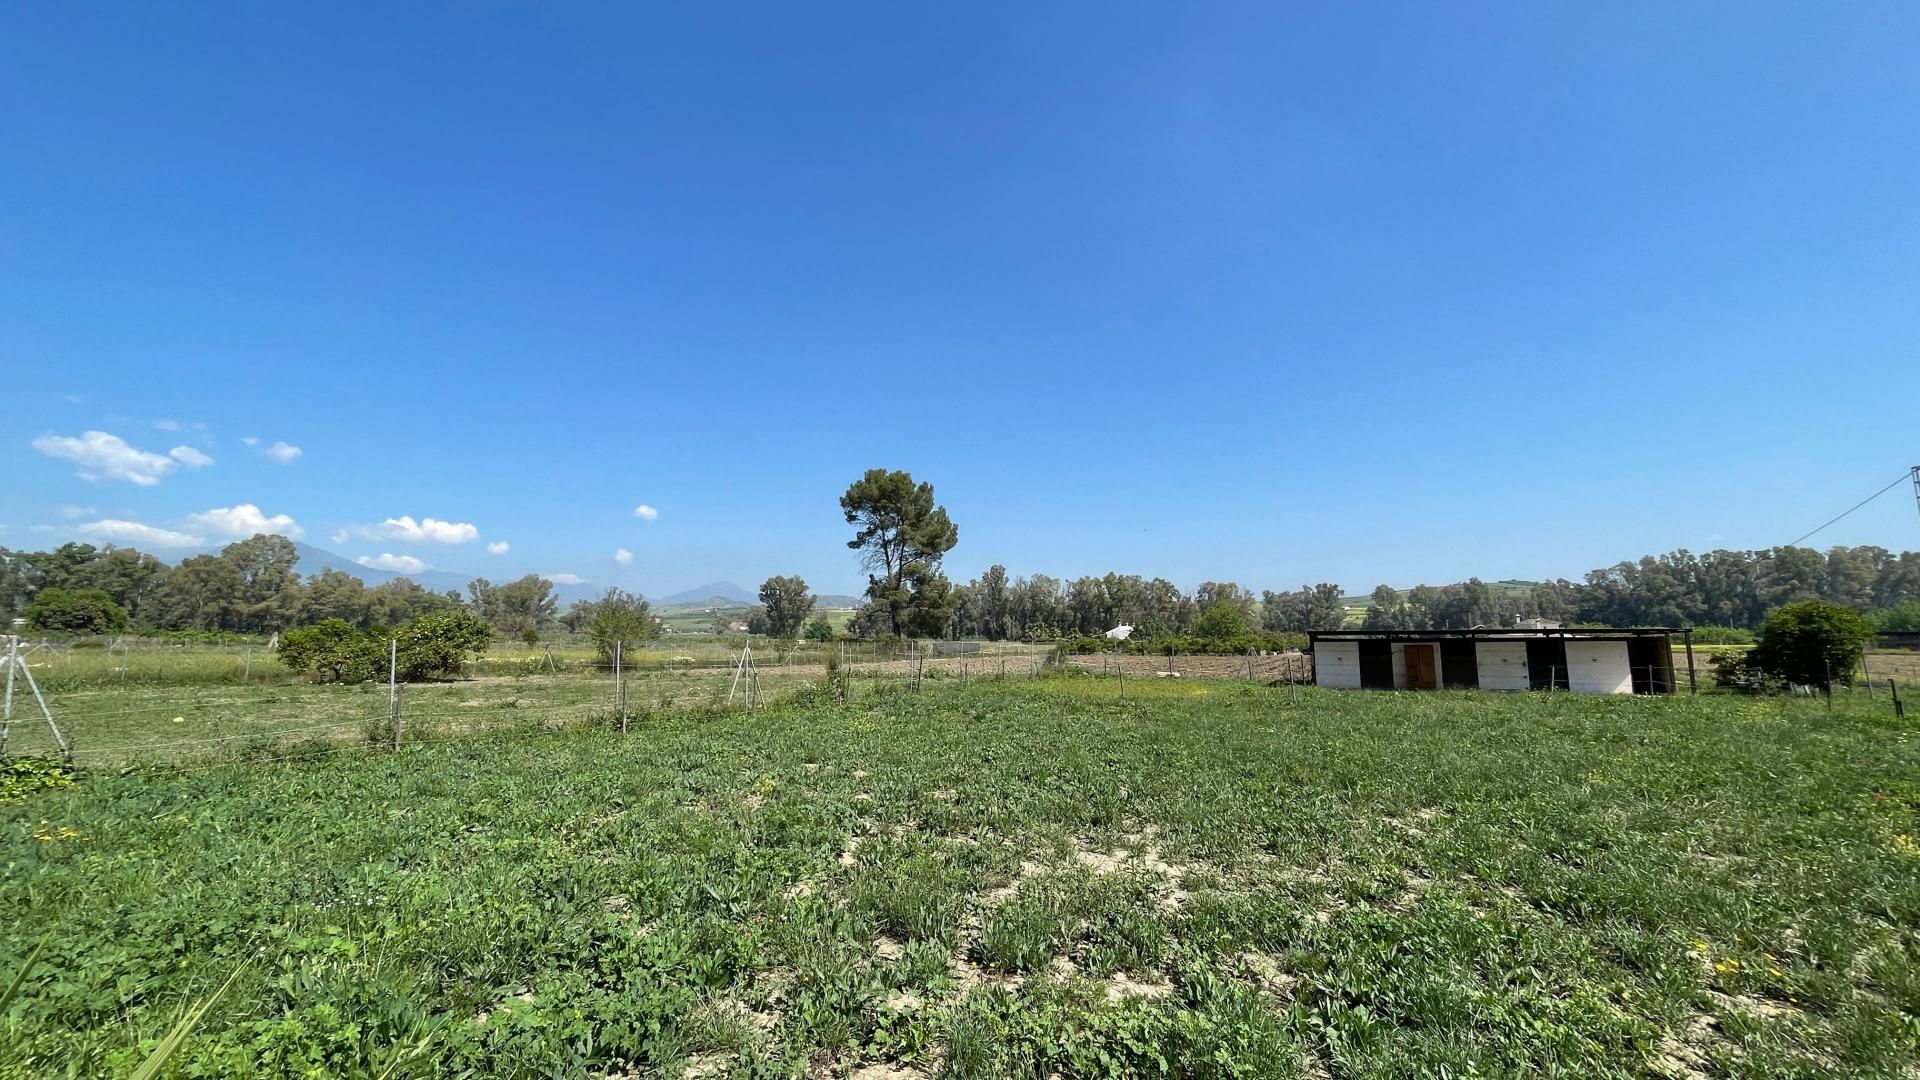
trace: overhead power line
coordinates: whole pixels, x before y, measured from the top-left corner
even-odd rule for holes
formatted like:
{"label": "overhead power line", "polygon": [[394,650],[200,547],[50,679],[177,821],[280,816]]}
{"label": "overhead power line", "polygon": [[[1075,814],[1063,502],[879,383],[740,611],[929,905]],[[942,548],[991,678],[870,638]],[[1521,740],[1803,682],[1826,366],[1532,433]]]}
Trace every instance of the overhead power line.
{"label": "overhead power line", "polygon": [[1852,507],[1783,546],[1792,547],[1838,522],[1907,480],[1915,474],[1913,469],[1902,473],[1896,479]]}

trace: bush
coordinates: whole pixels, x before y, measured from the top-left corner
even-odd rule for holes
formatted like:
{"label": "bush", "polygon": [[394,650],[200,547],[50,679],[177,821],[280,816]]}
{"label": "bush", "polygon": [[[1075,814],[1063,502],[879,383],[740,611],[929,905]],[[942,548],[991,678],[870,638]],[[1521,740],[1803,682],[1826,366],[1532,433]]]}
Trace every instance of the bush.
{"label": "bush", "polygon": [[395,635],[398,676],[407,681],[457,675],[471,654],[483,653],[491,643],[493,632],[491,624],[466,608],[453,609],[421,616],[400,629]]}
{"label": "bush", "polygon": [[1692,627],[1692,639],[1695,644],[1704,645],[1752,645],[1756,638],[1752,631],[1735,627],[1708,625]]}
{"label": "bush", "polygon": [[25,613],[28,626],[33,630],[61,633],[99,634],[125,629],[129,621],[126,612],[103,591],[95,589],[77,589],[47,588],[41,590],[27,607]]}
{"label": "bush", "polygon": [[1850,609],[1818,600],[1808,600],[1782,605],[1767,616],[1749,660],[1758,671],[1797,684],[1827,686],[1832,678],[1850,683],[1874,631],[1864,617]]}
{"label": "bush", "polygon": [[586,627],[595,644],[599,662],[608,665],[614,660],[616,644],[624,652],[630,651],[639,643],[657,637],[658,625],[652,614],[650,603],[642,597],[617,589],[609,589],[600,600],[593,602]]}
{"label": "bush", "polygon": [[386,658],[384,643],[372,634],[357,628],[342,619],[326,619],[316,625],[288,630],[281,634],[278,653],[281,663],[290,670],[310,675],[318,681],[348,683],[365,681],[373,678]]}
{"label": "bush", "polygon": [[[292,671],[308,674],[322,682],[354,683],[383,678],[389,673],[389,643],[383,634],[359,629],[340,619],[329,619],[315,625],[289,630],[280,635],[279,661]],[[492,641],[492,625],[465,608],[456,608],[421,616],[393,632],[392,667],[400,680],[411,681],[457,674],[472,655],[484,651]]]}
{"label": "bush", "polygon": [[1239,654],[1260,646],[1260,637],[1252,630],[1242,606],[1231,600],[1222,599],[1213,603],[1195,619],[1188,633],[1200,651]]}
{"label": "bush", "polygon": [[0,759],[0,806],[19,801],[42,790],[72,786],[74,771],[72,766],[52,757],[9,756]]}
{"label": "bush", "polygon": [[1756,672],[1750,662],[1750,653],[1735,651],[1727,651],[1714,654],[1711,661],[1715,685],[1722,688],[1737,689],[1756,689]]}
{"label": "bush", "polygon": [[824,642],[833,640],[834,633],[830,622],[825,615],[817,615],[808,621],[803,630],[803,636],[806,640]]}
{"label": "bush", "polygon": [[1920,631],[1920,601],[1909,601],[1874,612],[1870,617],[1876,629],[1883,632],[1905,632]]}

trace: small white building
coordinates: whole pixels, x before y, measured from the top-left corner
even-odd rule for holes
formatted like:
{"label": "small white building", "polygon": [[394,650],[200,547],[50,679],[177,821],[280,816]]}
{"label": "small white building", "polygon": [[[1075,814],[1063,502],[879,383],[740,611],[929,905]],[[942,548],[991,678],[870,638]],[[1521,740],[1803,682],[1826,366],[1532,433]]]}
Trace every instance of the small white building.
{"label": "small white building", "polygon": [[1686,659],[1685,677],[1690,693],[1696,686],[1690,630],[1669,628],[1599,628],[1517,627],[1462,630],[1356,630],[1318,631],[1310,634],[1316,685],[1349,689],[1475,689],[1513,691],[1557,689],[1579,693],[1673,694],[1679,689],[1673,656],[1674,636],[1682,637]]}

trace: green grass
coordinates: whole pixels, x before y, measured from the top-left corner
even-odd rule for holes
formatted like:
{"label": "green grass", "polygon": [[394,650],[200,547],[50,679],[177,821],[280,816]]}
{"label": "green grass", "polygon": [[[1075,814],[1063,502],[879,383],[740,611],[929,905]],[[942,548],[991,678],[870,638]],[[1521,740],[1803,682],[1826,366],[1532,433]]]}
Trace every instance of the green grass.
{"label": "green grass", "polygon": [[[316,685],[286,672],[264,648],[166,647],[120,652],[91,647],[32,654],[33,671],[80,762],[96,766],[233,757],[273,758],[294,751],[301,742],[351,743],[387,740],[388,689],[384,684]],[[464,678],[406,686],[402,706],[405,735],[431,737],[534,724],[558,727],[613,715],[619,702],[611,669],[599,663],[590,645],[562,643],[549,646],[498,645],[468,664]],[[629,714],[700,711],[746,702],[733,677],[739,645],[708,639],[653,642],[622,656]],[[910,643],[782,643],[754,642],[760,701],[793,694],[817,681],[828,658],[845,651],[856,696],[894,687],[910,679]],[[16,720],[7,742],[14,753],[51,754],[55,746],[24,686],[16,687]],[[1027,645],[987,645],[972,673],[998,672],[994,658],[1007,657],[1014,673],[1031,671]],[[927,669],[929,679],[952,678],[957,672]]]}
{"label": "green grass", "polygon": [[596,726],[555,733],[534,722],[388,754],[91,774],[0,808],[0,975],[52,937],[0,1026],[0,1076],[125,1075],[160,1044],[186,1009],[234,978],[169,1061],[167,1076],[412,1076],[810,1075],[886,1061],[914,1076],[1904,1076],[1920,1053],[1920,745],[1867,700],[1793,700],[1301,692],[1225,683],[1115,683],[1088,676],[875,694],[851,706],[648,720],[623,735]]}

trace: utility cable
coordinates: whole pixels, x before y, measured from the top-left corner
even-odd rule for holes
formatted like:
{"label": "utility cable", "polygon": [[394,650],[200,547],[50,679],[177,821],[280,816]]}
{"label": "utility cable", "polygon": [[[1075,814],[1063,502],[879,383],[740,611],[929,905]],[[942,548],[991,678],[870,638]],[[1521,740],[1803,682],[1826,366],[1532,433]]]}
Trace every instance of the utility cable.
{"label": "utility cable", "polygon": [[1908,481],[1912,473],[1908,471],[1903,473],[1892,482],[1847,510],[1784,546],[1789,547],[1795,546],[1848,516],[1900,484]]}

